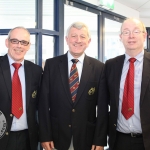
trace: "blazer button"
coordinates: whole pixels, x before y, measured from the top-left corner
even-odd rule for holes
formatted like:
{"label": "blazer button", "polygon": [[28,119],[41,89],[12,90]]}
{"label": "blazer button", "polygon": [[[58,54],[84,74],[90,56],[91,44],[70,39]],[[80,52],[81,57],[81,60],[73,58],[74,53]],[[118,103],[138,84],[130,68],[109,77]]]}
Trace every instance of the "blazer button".
{"label": "blazer button", "polygon": [[72,112],[75,112],[75,109],[72,109]]}
{"label": "blazer button", "polygon": [[113,125],[116,126],[116,124]]}
{"label": "blazer button", "polygon": [[71,128],[71,125],[68,126]]}
{"label": "blazer button", "polygon": [[7,135],[8,135],[8,132],[4,133]]}
{"label": "blazer button", "polygon": [[13,117],[12,113],[11,115],[10,113],[10,117]]}

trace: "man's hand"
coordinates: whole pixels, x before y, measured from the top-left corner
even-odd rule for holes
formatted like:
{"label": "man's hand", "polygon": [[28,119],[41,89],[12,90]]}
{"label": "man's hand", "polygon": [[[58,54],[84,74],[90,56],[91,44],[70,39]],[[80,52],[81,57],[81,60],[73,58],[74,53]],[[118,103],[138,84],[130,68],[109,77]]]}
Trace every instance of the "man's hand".
{"label": "man's hand", "polygon": [[90,150],[104,150],[104,148],[105,147],[101,146],[92,145],[92,149]]}
{"label": "man's hand", "polygon": [[53,141],[48,141],[50,142],[43,142],[41,143],[42,147],[46,150],[50,150],[54,149],[54,145]]}

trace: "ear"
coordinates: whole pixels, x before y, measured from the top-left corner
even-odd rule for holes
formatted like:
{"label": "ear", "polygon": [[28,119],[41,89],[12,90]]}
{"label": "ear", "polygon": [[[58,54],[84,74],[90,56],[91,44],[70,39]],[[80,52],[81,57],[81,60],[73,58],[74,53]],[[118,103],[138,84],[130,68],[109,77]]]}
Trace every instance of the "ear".
{"label": "ear", "polygon": [[6,48],[7,47],[8,49],[9,45],[9,42],[7,38],[5,41]]}
{"label": "ear", "polygon": [[88,41],[88,43],[89,45],[91,41],[91,37]]}
{"label": "ear", "polygon": [[120,33],[119,38],[120,36],[120,40],[122,43],[122,35]]}
{"label": "ear", "polygon": [[67,36],[65,36],[66,42],[68,45],[68,40],[69,40]]}

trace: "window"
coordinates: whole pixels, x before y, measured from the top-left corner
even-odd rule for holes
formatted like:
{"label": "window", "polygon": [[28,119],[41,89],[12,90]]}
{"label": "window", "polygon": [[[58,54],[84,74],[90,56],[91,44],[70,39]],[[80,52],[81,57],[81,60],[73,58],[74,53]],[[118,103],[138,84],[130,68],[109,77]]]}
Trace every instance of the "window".
{"label": "window", "polygon": [[[64,27],[65,33],[64,37],[66,35],[66,31],[69,26],[74,22],[79,21],[85,23],[88,27],[90,31],[91,35],[91,43],[90,43],[88,48],[85,51],[85,52],[87,55],[92,57],[98,59],[98,48],[97,31],[98,33],[97,28],[97,14],[92,13],[87,11],[82,10],[78,8],[73,7],[66,5],[65,4],[65,8],[64,25],[65,23]],[[65,54],[68,50],[68,47],[66,43],[66,41],[63,42],[65,42],[64,45],[64,52]]]}

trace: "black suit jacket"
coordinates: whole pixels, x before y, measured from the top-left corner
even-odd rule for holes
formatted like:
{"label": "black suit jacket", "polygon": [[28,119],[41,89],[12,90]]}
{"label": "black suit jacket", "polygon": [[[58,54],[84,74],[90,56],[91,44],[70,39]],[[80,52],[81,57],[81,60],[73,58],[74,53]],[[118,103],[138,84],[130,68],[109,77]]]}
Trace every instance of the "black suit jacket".
{"label": "black suit jacket", "polygon": [[[118,114],[119,98],[120,81],[122,72],[123,65],[124,63],[125,55],[122,55],[115,58],[106,61],[105,68],[106,77],[108,90],[109,90],[110,109],[109,122],[109,142],[110,150],[114,147],[114,145],[116,138],[116,130]],[[144,142],[145,150],[150,150],[150,53],[149,53],[145,51],[144,54],[143,68],[142,79],[141,88],[140,105],[139,103],[140,109],[140,114],[142,130],[143,138]]]}
{"label": "black suit jacket", "polygon": [[[27,121],[28,127],[30,140],[31,148],[31,150],[37,150],[38,138],[38,127],[37,118],[36,114],[38,101],[37,96],[34,99],[32,95],[32,94],[34,91],[38,91],[42,73],[42,68],[39,66],[29,61],[25,60],[24,63],[25,74],[26,98],[26,103]],[[9,63],[7,55],[0,57],[0,111],[5,115],[7,123],[7,129],[6,134],[0,140],[0,150],[5,150],[6,148],[9,137],[9,133],[10,131],[13,118],[13,117],[11,114],[11,97],[12,90],[11,75]]]}
{"label": "black suit jacket", "polygon": [[[107,144],[107,128],[108,110],[108,106],[106,98],[106,94],[104,72],[104,64],[97,60],[87,56],[85,56],[84,61],[81,79],[75,103],[72,103],[70,91],[69,87],[68,70],[68,61],[67,54],[60,56],[47,60],[44,71],[42,84],[39,105],[39,113],[40,135],[40,142],[50,141],[54,141],[54,145],[56,149],[61,150],[68,150],[70,145],[72,136],[73,136],[73,144],[75,150],[91,150],[92,144],[100,145],[102,146]],[[95,87],[95,92],[92,93],[92,95],[88,94],[89,90]],[[96,107],[98,104],[98,119],[96,116]]]}

